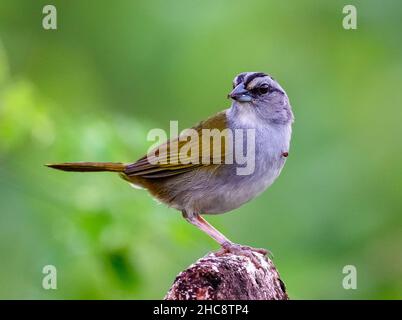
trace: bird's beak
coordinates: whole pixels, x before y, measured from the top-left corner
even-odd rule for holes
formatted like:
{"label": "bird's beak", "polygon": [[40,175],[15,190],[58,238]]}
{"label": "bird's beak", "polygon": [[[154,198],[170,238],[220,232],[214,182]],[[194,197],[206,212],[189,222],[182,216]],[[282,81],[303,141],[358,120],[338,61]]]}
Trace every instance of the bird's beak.
{"label": "bird's beak", "polygon": [[249,91],[245,88],[243,82],[233,89],[233,91],[227,97],[240,102],[248,102],[252,101],[252,98]]}

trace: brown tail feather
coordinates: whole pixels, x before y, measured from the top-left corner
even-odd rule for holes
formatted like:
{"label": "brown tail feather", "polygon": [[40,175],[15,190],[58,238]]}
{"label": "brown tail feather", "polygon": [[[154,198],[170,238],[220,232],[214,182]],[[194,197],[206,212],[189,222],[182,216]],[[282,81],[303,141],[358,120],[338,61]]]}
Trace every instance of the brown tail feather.
{"label": "brown tail feather", "polygon": [[117,172],[123,172],[126,166],[122,163],[104,162],[76,162],[74,163],[68,163],[50,164],[46,164],[48,167],[56,169],[65,171],[84,172],[100,172],[104,171]]}

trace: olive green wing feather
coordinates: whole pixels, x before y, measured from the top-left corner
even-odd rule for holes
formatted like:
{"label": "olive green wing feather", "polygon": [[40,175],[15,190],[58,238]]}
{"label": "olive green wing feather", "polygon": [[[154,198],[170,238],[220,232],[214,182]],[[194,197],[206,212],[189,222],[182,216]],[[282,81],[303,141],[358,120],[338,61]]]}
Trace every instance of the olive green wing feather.
{"label": "olive green wing feather", "polygon": [[129,177],[139,176],[145,178],[161,178],[168,177],[184,173],[209,163],[218,164],[224,163],[226,158],[231,151],[226,142],[228,141],[230,132],[226,130],[227,124],[226,113],[223,111],[214,116],[183,132],[179,137],[169,140],[150,151],[149,153],[134,163],[127,165],[124,172]]}

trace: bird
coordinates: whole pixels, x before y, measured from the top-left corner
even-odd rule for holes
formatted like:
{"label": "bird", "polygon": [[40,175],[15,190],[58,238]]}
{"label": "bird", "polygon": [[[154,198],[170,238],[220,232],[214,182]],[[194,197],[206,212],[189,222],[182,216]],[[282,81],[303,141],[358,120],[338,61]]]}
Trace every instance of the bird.
{"label": "bird", "polygon": [[[47,164],[48,167],[65,171],[86,172],[99,172],[104,171],[117,173],[125,180],[134,186],[145,189],[160,202],[181,212],[184,219],[214,239],[221,247],[219,254],[231,253],[249,257],[256,265],[255,252],[265,255],[271,252],[265,249],[237,244],[229,239],[205,220],[204,215],[225,213],[233,210],[253,199],[269,187],[277,179],[288,157],[294,117],[288,96],[285,91],[273,77],[263,72],[242,72],[233,79],[231,92],[227,95],[231,102],[230,107],[199,123],[190,129],[198,139],[189,140],[181,135],[170,139],[151,150],[140,159],[132,163],[112,162],[71,162]],[[245,162],[236,161],[238,152],[244,157],[244,148],[247,144],[252,146],[247,154],[254,162],[250,164],[251,170],[243,174],[239,169],[245,169]],[[211,142],[216,137],[224,144]],[[187,157],[186,161],[182,161],[184,153]],[[209,140],[205,137],[209,134]]]}

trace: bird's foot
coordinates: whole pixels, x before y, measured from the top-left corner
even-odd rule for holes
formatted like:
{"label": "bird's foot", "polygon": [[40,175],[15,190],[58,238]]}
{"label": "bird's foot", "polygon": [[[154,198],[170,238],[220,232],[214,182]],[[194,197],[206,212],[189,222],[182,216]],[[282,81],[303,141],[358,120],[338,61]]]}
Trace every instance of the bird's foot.
{"label": "bird's foot", "polygon": [[254,254],[255,252],[263,255],[264,256],[269,255],[267,256],[272,257],[272,255],[270,251],[262,248],[255,248],[234,243],[229,242],[225,242],[222,246],[221,250],[216,253],[219,256],[223,255],[226,253],[232,253],[236,255],[248,257],[253,263],[257,268],[262,268],[259,258]]}

